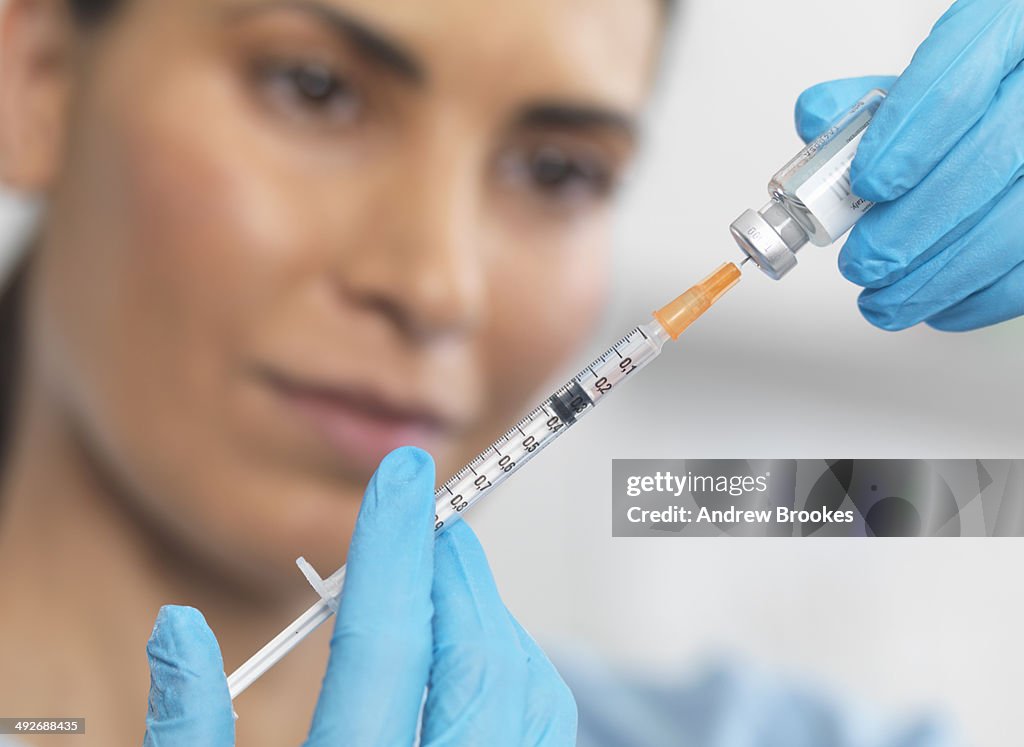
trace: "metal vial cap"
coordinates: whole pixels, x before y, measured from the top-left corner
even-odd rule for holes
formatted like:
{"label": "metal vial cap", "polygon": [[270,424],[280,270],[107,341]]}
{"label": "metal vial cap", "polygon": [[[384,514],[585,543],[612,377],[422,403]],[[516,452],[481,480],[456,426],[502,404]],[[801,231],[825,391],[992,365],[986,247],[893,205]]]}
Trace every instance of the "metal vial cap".
{"label": "metal vial cap", "polygon": [[778,201],[773,200],[758,211],[746,210],[731,226],[731,232],[738,245],[758,266],[762,271],[774,280],[779,280],[797,265],[796,252],[809,241],[807,234]]}

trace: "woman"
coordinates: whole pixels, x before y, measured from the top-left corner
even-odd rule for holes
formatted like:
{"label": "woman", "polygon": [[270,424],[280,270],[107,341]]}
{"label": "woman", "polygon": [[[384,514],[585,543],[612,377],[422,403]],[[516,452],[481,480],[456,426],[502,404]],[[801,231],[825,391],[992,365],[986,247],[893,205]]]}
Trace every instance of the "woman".
{"label": "woman", "polygon": [[[184,609],[164,612],[148,649],[154,666],[149,738],[153,744],[219,743],[232,726],[223,681],[183,695],[175,689],[198,667],[233,670],[309,604],[309,592],[296,583],[294,558],[303,554],[324,573],[342,564],[370,473],[387,453],[408,443],[430,450],[442,475],[454,470],[511,423],[596,317],[604,288],[610,195],[634,148],[634,121],[647,95],[665,10],[658,2],[409,2],[253,0],[9,0],[3,15],[3,177],[8,185],[46,198],[39,234],[17,279],[18,383],[6,414],[0,586],[20,603],[3,614],[1,699],[5,713],[86,715],[92,745],[138,744],[146,706],[147,667],[141,654],[160,605],[176,602],[201,609],[223,651],[223,665],[202,620]],[[431,540],[429,506],[433,469],[418,452],[400,452],[377,477],[381,509],[363,523],[365,602],[352,602],[346,633],[361,644],[336,643],[331,669],[355,681],[327,681],[314,740],[369,744],[411,741],[428,670],[434,668],[424,734],[459,744],[569,743],[575,726],[572,698],[532,642],[508,619],[468,528],[438,546],[438,558],[413,551]],[[240,701],[237,737],[240,744],[297,744],[308,731],[332,625],[298,649]],[[386,593],[376,582],[388,561],[411,586]],[[454,633],[430,629],[431,585],[434,605]],[[470,619],[480,619],[488,635],[454,636]],[[379,631],[389,609],[416,619]],[[182,710],[199,731],[179,732]]]}

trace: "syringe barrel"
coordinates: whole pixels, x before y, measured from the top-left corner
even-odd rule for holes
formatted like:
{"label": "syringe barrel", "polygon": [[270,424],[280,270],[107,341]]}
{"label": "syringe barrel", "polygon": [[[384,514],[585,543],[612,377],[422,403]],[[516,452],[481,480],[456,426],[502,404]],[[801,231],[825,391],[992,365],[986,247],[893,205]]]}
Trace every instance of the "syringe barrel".
{"label": "syringe barrel", "polygon": [[440,531],[501,484],[516,471],[573,426],[621,383],[655,359],[660,353],[669,336],[659,323],[653,321],[633,330],[499,438],[436,491],[435,530]]}
{"label": "syringe barrel", "polygon": [[799,153],[776,174],[769,183],[770,202],[757,211],[747,210],[731,225],[731,232],[741,248],[768,275],[777,281],[797,265],[796,253],[808,243],[826,247],[843,237],[875,204],[854,194],[851,187],[850,170],[860,142],[878,109],[886,98],[886,92],[879,88],[870,92]]}

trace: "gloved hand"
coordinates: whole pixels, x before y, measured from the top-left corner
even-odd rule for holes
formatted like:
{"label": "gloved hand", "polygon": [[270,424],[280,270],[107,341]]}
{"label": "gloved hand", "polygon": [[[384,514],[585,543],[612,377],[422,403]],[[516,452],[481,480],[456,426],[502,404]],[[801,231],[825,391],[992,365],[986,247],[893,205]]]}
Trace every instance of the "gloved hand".
{"label": "gloved hand", "polygon": [[[307,744],[311,747],[342,745],[414,745],[425,687],[429,686],[422,717],[422,745],[575,745],[576,705],[565,684],[538,646],[510,615],[498,594],[481,547],[467,524],[458,521],[434,542],[434,469],[429,455],[407,447],[390,454],[381,464],[366,491],[349,552],[347,578],[331,644],[331,654]],[[152,672],[145,744],[150,747],[227,747],[235,743],[232,707],[218,643],[199,612],[189,607],[163,607],[147,648]]]}
{"label": "gloved hand", "polygon": [[1024,314],[1024,120],[1024,0],[958,0],[938,22],[901,78],[863,78],[823,84],[806,91],[797,103],[797,130],[806,141],[814,137],[869,89],[882,86],[890,92],[863,139],[852,167],[852,189],[858,196],[880,203],[861,219],[840,254],[840,270],[849,280],[868,289],[860,297],[860,309],[871,323],[888,330],[904,329],[923,321],[940,330],[963,331],[994,324]]}

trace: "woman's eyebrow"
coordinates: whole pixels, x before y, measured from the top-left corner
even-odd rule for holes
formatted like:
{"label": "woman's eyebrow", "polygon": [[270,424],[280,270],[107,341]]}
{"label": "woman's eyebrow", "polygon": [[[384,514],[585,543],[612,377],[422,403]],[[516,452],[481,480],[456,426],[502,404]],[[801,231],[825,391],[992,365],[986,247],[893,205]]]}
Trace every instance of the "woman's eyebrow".
{"label": "woman's eyebrow", "polygon": [[527,107],[518,118],[517,124],[521,127],[548,127],[581,130],[609,130],[616,131],[632,140],[637,137],[638,126],[636,118],[628,113],[616,109],[595,105],[568,103],[544,102]]}
{"label": "woman's eyebrow", "polygon": [[419,87],[427,82],[425,68],[415,55],[390,38],[385,33],[375,29],[369,24],[333,5],[315,0],[264,0],[256,3],[245,2],[232,4],[228,9],[227,16],[230,20],[245,19],[257,14],[274,11],[289,10],[309,14],[328,26],[334,33],[352,45],[368,62],[384,69]]}

